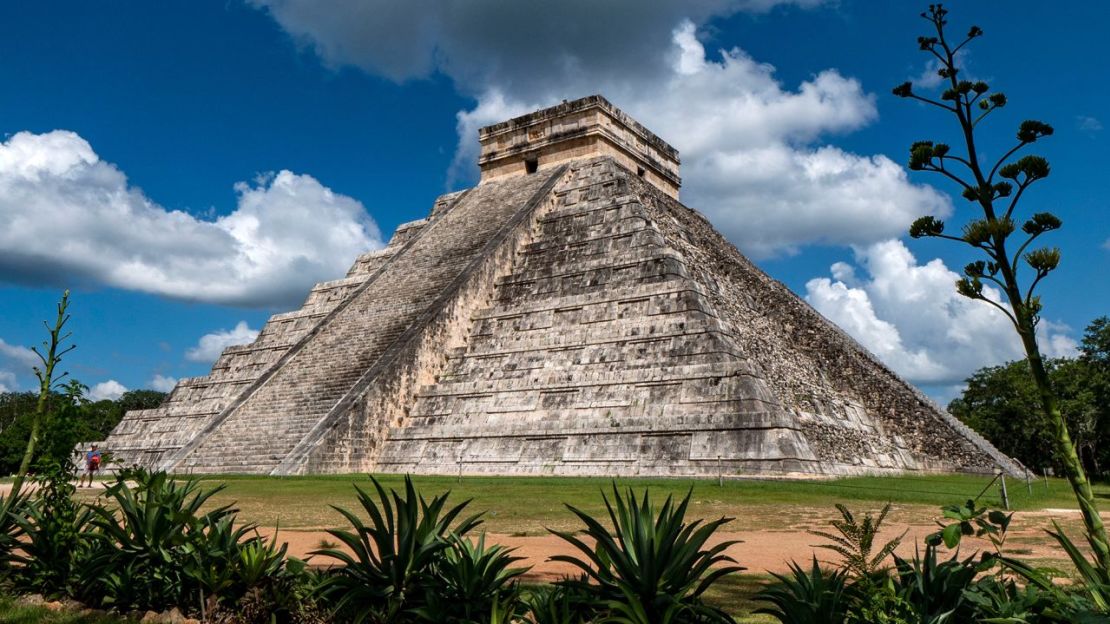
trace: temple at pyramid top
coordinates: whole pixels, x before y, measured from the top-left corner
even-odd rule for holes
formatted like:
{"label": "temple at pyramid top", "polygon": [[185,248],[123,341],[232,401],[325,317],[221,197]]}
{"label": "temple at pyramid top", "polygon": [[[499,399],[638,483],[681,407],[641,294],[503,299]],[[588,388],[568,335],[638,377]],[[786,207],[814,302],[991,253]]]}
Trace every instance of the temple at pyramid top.
{"label": "temple at pyramid top", "polygon": [[677,198],[680,184],[678,151],[642,125],[599,95],[591,95],[482,128],[478,132],[481,148],[479,162],[482,182],[506,176],[525,175],[546,170],[571,160],[603,156],[609,156],[625,167],[672,197]]}

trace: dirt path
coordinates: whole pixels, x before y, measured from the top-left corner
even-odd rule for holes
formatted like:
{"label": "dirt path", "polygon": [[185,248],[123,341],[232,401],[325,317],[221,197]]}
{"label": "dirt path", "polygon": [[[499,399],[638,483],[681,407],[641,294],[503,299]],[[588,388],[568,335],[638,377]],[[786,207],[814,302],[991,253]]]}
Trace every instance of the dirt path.
{"label": "dirt path", "polygon": [[[108,483],[104,481],[94,481],[90,487],[82,487],[79,491],[89,490],[90,491],[103,490],[107,488]],[[7,497],[12,490],[13,484],[9,482],[0,483],[0,496]],[[24,484],[24,491],[35,491],[38,486],[29,478]]]}
{"label": "dirt path", "polygon": [[[808,563],[814,555],[821,561],[836,561],[837,556],[831,551],[813,548],[826,540],[796,529],[780,530],[769,529],[719,533],[715,542],[739,540],[725,552],[752,574],[787,573],[789,561]],[[525,559],[520,565],[532,567],[526,577],[529,581],[553,581],[576,570],[568,564],[548,561],[551,556],[558,554],[575,554],[573,547],[555,535],[523,536],[489,533],[486,540],[516,549],[514,554]],[[1046,561],[1059,561],[1062,553],[1047,540],[1039,527],[1011,531],[1010,539],[1016,554],[1024,558]],[[897,553],[904,557],[913,556],[915,545],[923,543],[924,537],[935,530],[935,525],[887,522],[881,537],[886,541],[906,532],[905,537]],[[305,558],[325,540],[334,543],[335,539],[322,530],[281,530],[280,539],[289,543],[289,555]],[[1072,515],[1066,510],[1057,510],[1063,513],[1025,512],[1019,514],[1030,521],[1015,524],[1039,525],[1052,517],[1067,519]],[[991,547],[987,541],[971,539],[961,549],[961,556],[971,555],[977,550]],[[262,529],[264,535],[273,536],[272,529]],[[315,557],[317,563],[326,563],[326,559]]]}

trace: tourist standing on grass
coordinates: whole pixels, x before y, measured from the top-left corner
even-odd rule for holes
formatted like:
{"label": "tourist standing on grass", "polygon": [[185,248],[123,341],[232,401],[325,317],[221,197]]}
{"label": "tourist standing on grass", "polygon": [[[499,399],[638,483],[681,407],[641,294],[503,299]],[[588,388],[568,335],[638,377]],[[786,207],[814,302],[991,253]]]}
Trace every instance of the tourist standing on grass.
{"label": "tourist standing on grass", "polygon": [[97,444],[92,444],[90,450],[85,453],[85,471],[78,480],[78,487],[80,487],[84,478],[88,476],[88,486],[91,487],[94,477],[100,466],[102,457]]}

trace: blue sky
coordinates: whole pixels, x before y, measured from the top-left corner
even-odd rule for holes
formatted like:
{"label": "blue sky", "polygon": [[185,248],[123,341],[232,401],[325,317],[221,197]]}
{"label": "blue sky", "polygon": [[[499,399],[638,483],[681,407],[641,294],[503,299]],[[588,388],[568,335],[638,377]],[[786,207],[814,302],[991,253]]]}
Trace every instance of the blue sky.
{"label": "blue sky", "polygon": [[[205,374],[220,346],[249,339],[271,313],[295,308],[313,282],[340,277],[358,252],[383,244],[397,224],[424,216],[437,194],[473,184],[477,127],[568,98],[600,92],[682,150],[685,203],[702,211],[761,266],[846,329],[898,371],[940,399],[950,397],[967,373],[1019,354],[1009,330],[986,307],[953,295],[951,272],[971,258],[959,248],[902,236],[913,216],[949,212],[954,226],[970,213],[943,180],[903,170],[907,145],[917,139],[953,140],[951,120],[888,94],[903,79],[929,83],[927,60],[914,41],[927,28],[913,3],[851,0],[719,0],[636,2],[336,2],[232,1],[178,3],[7,3],[0,11],[0,221],[0,388],[32,387],[26,348],[37,343],[61,288],[73,288],[75,350],[66,361],[71,374],[107,397],[127,388],[169,387],[174,378]],[[1087,322],[1110,311],[1105,276],[1110,268],[1110,218],[1105,206],[1110,92],[1104,42],[1110,27],[1110,7],[1102,3],[1020,1],[998,12],[987,2],[951,3],[954,33],[977,23],[987,31],[964,59],[968,73],[1007,93],[1011,103],[984,127],[983,156],[1006,150],[1020,120],[1036,117],[1055,125],[1056,135],[1033,147],[1053,163],[1053,175],[1027,197],[1025,211],[1053,210],[1066,225],[1050,242],[1064,249],[1064,265],[1045,285],[1045,347],[1052,354],[1069,354]]]}

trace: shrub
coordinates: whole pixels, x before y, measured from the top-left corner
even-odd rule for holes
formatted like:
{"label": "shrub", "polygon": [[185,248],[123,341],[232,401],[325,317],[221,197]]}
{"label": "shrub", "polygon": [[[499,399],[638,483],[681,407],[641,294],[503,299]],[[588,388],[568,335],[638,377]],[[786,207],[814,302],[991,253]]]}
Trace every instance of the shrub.
{"label": "shrub", "polygon": [[848,613],[849,599],[847,592],[847,572],[843,570],[831,571],[821,568],[814,556],[811,568],[807,571],[794,562],[790,562],[790,575],[773,574],[778,581],[763,590],[755,597],[757,601],[768,603],[772,606],[757,609],[756,613],[771,615],[784,624],[843,624]]}
{"label": "shrub", "polygon": [[509,618],[517,614],[523,606],[515,580],[528,569],[510,567],[523,558],[511,556],[512,550],[498,545],[486,547],[484,534],[475,542],[455,536],[449,538],[450,546],[437,561],[427,581],[426,606],[419,611],[419,615],[428,621],[445,623],[478,621],[496,611]]}
{"label": "shrub", "polygon": [[[220,507],[202,514],[201,507],[219,488],[202,491],[196,481],[175,482],[164,472],[151,473],[141,469],[122,472],[115,483],[106,488],[106,494],[119,510],[95,506],[91,523],[94,530],[89,533],[95,544],[83,575],[85,598],[94,603],[121,609],[163,610],[172,607],[198,604],[201,584],[197,582],[194,558],[198,546],[204,549],[204,528],[218,526],[221,520],[233,513],[229,507]],[[127,483],[128,477],[137,483],[133,488]]]}
{"label": "shrub", "polygon": [[592,547],[570,533],[551,531],[583,553],[584,559],[561,555],[550,558],[576,566],[585,575],[584,579],[564,581],[592,594],[598,605],[608,610],[617,621],[645,624],[663,622],[731,622],[731,618],[721,610],[704,604],[699,598],[715,582],[725,575],[742,570],[738,565],[721,565],[736,562],[722,553],[736,541],[723,541],[712,547],[706,546],[715,531],[732,519],[722,518],[704,524],[699,520],[686,524],[685,515],[690,499],[690,492],[677,506],[669,496],[659,510],[654,507],[647,492],[639,500],[630,489],[623,497],[614,484],[612,502],[607,496],[603,497],[615,534],[591,516],[571,506],[567,506],[585,525],[585,535],[595,541]]}
{"label": "shrub", "polygon": [[[24,517],[29,500],[28,495],[25,490],[20,492],[14,492],[5,497],[0,495],[0,578],[4,577],[12,567],[23,532],[20,520]],[[6,507],[7,513],[2,512]]]}
{"label": "shrub", "polygon": [[333,558],[344,565],[331,571],[317,589],[322,603],[330,605],[336,616],[360,622],[412,622],[427,605],[427,590],[434,580],[435,569],[444,558],[453,537],[463,536],[480,523],[477,516],[467,517],[451,528],[470,501],[446,508],[448,493],[433,498],[430,503],[417,493],[411,479],[406,476],[403,497],[392,489],[389,493],[372,477],[376,497],[356,486],[358,500],[371,522],[367,524],[354,514],[340,507],[333,507],[345,517],[354,531],[328,530],[329,534],[351,550],[353,554],[336,549],[317,550],[311,554]]}
{"label": "shrub", "polygon": [[883,563],[901,543],[905,533],[886,543],[873,554],[874,541],[878,534],[885,519],[891,508],[890,504],[885,505],[876,518],[870,513],[863,514],[862,520],[857,520],[855,515],[843,505],[837,503],[836,507],[842,516],[842,520],[834,520],[830,524],[837,530],[837,534],[824,531],[810,531],[815,535],[830,540],[833,544],[823,544],[817,546],[838,553],[843,559],[843,566],[846,571],[857,578],[870,577],[880,571]]}
{"label": "shrub", "polygon": [[[926,537],[924,554],[918,551],[908,560],[895,556],[894,570],[881,568],[882,559],[894,549],[889,544],[878,551],[881,556],[869,556],[869,549],[887,510],[872,523],[870,513],[859,523],[846,509],[838,505],[843,521],[833,522],[840,534],[814,532],[835,542],[826,547],[843,555],[841,568],[832,572],[820,569],[815,558],[809,572],[792,563],[790,575],[775,575],[778,581],[757,594],[757,600],[772,605],[758,610],[788,624],[952,624],[971,622],[1003,624],[1082,623],[1105,623],[1110,599],[1110,584],[1103,573],[1058,529],[1050,532],[1077,566],[1078,576],[1075,583],[1055,585],[1048,571],[1037,569],[1003,554],[1012,515],[977,507],[972,500],[963,505],[944,507],[940,530]],[[939,548],[958,546],[965,535],[989,539],[992,548],[980,556],[960,557],[957,549],[949,558],[941,558]],[[1026,583],[1021,586],[1007,570],[1025,578]]]}
{"label": "shrub", "polygon": [[[84,598],[94,604],[122,609],[159,610],[175,607],[195,612],[202,602],[234,602],[249,589],[241,563],[241,552],[258,548],[259,536],[248,537],[254,526],[235,526],[235,511],[229,506],[221,506],[202,512],[202,508],[222,487],[205,490],[193,478],[177,482],[165,473],[135,469],[121,472],[116,482],[107,488],[106,494],[116,508],[112,510],[100,505],[92,507],[91,529],[87,534],[93,546],[81,574]],[[277,572],[271,557],[269,573]],[[128,484],[129,479],[137,484],[133,487]]]}
{"label": "shrub", "polygon": [[52,462],[39,467],[35,482],[39,486],[34,496],[26,501],[20,514],[13,516],[13,521],[18,524],[22,538],[12,559],[18,566],[11,577],[17,590],[40,593],[48,596],[73,595],[75,577],[88,555],[88,539],[85,531],[92,515],[89,508],[74,500],[75,488],[69,479],[70,473],[65,466]]}
{"label": "shrub", "polygon": [[245,591],[232,602],[217,603],[209,611],[209,618],[217,624],[316,624],[330,621],[323,610],[317,606],[312,594],[320,581],[320,573],[308,569],[305,562],[296,558],[284,558],[285,546],[274,548],[274,541],[252,540],[240,550],[238,562],[232,562],[237,568],[237,577]]}
{"label": "shrub", "polygon": [[592,595],[580,588],[587,585],[583,578],[581,583],[573,585],[567,583],[535,588],[524,599],[531,621],[535,624],[587,624],[594,621],[598,614]]}

